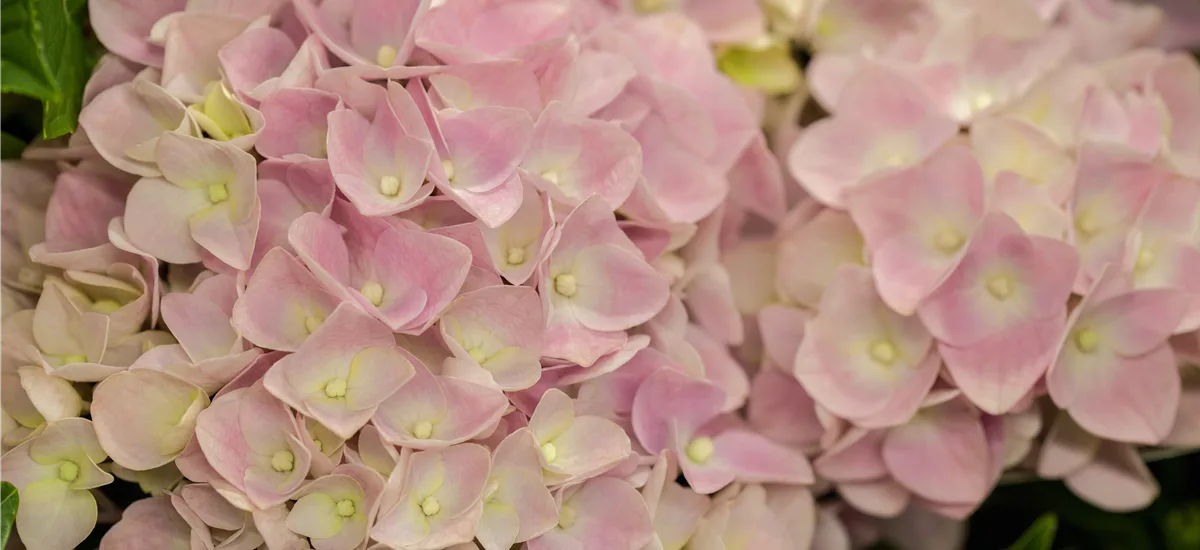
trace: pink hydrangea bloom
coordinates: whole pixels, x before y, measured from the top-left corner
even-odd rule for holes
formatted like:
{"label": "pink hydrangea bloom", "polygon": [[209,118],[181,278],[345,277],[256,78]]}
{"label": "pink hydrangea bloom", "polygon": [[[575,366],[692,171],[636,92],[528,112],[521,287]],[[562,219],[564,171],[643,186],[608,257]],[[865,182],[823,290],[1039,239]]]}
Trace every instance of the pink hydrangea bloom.
{"label": "pink hydrangea bloom", "polygon": [[[963,545],[966,520],[998,485],[1029,477],[1060,479],[1078,496],[1111,512],[1145,508],[1158,494],[1146,447],[1170,453],[1200,445],[1200,73],[1191,56],[1155,46],[1189,41],[1188,18],[1121,0],[292,0],[89,0],[90,25],[108,50],[83,90],[78,132],[63,140],[37,141],[3,167],[0,290],[0,476],[21,494],[16,533],[28,549],[73,549],[112,514],[101,487],[119,478],[150,495],[128,506],[100,544],[101,550],[185,548],[243,550],[845,550],[886,542],[903,549],[952,550]],[[795,46],[812,53],[807,67],[793,67]]]}

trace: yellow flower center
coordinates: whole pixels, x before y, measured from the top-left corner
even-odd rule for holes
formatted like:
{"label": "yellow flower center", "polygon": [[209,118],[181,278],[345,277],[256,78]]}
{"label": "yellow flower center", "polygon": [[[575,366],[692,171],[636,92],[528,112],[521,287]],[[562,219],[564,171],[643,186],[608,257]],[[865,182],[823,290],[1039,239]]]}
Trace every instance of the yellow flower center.
{"label": "yellow flower center", "polygon": [[473,348],[468,352],[471,358],[477,363],[481,364],[487,360],[487,354],[480,348]]}
{"label": "yellow flower center", "polygon": [[562,506],[559,512],[558,526],[564,529],[568,529],[572,527],[576,521],[576,513],[574,509],[568,506]]}
{"label": "yellow flower center", "polygon": [[398,52],[396,48],[385,44],[378,48],[376,56],[376,63],[380,66],[386,68],[391,67],[397,58]]}
{"label": "yellow flower center", "polygon": [[222,202],[228,199],[229,197],[227,188],[225,184],[214,184],[207,187],[207,194],[209,201],[215,204]]}
{"label": "yellow flower center", "polygon": [[666,10],[670,0],[633,0],[633,7],[636,12],[640,14],[650,14],[660,12]]}
{"label": "yellow flower center", "polygon": [[991,106],[995,103],[995,98],[992,94],[982,91],[975,93],[971,99],[971,104],[976,112],[984,110]]}
{"label": "yellow flower center", "polygon": [[79,468],[77,464],[68,460],[64,460],[59,464],[58,473],[59,480],[60,479],[67,482],[73,482],[78,478]]}
{"label": "yellow flower center", "polygon": [[275,452],[272,456],[270,462],[272,469],[278,472],[289,472],[293,470],[294,466],[294,456],[292,452],[285,450]]}
{"label": "yellow flower center", "polygon": [[413,428],[412,432],[414,437],[418,439],[428,439],[432,434],[433,426],[431,422],[427,421],[419,421]]}
{"label": "yellow flower center", "polygon": [[710,437],[703,436],[692,439],[685,448],[685,455],[693,462],[700,464],[705,464],[711,459],[714,452],[714,442]]}
{"label": "yellow flower center", "polygon": [[495,499],[499,486],[499,481],[495,480],[489,480],[485,488],[483,495],[483,499],[485,502],[489,502]]}
{"label": "yellow flower center", "polygon": [[995,298],[999,300],[1005,300],[1013,293],[1013,284],[1010,278],[1006,276],[996,276],[988,280],[986,286],[989,293]]}
{"label": "yellow flower center", "polygon": [[950,254],[959,250],[964,243],[963,236],[956,229],[946,227],[939,230],[934,234],[932,243],[937,250],[946,254]]}
{"label": "yellow flower center", "polygon": [[452,161],[447,159],[448,160],[442,160],[442,167],[448,181],[452,183],[454,181],[456,173],[455,168]]}
{"label": "yellow flower center", "polygon": [[323,447],[323,443],[321,440],[317,439],[314,438],[313,441],[315,446],[319,453],[320,452],[324,453]]}
{"label": "yellow flower center", "polygon": [[524,248],[520,247],[510,247],[506,254],[506,260],[507,264],[514,266],[522,265],[526,259],[526,252]]}
{"label": "yellow flower center", "polygon": [[383,286],[376,282],[370,282],[365,284],[364,284],[360,291],[362,295],[370,301],[373,305],[378,306],[382,303],[384,292]]}
{"label": "yellow flower center", "polygon": [[898,353],[896,348],[893,343],[887,340],[873,342],[869,348],[869,355],[875,362],[881,365],[890,365],[897,359]]}
{"label": "yellow flower center", "polygon": [[1097,234],[1100,228],[1095,216],[1085,212],[1076,216],[1075,225],[1078,234],[1083,237],[1089,238]]}
{"label": "yellow flower center", "polygon": [[541,451],[547,462],[553,462],[557,457],[557,450],[555,445],[551,442],[548,442],[540,446]]}
{"label": "yellow flower center", "polygon": [[341,517],[345,518],[355,515],[356,509],[354,502],[348,499],[344,499],[337,502],[336,505],[337,514]]}
{"label": "yellow flower center", "polygon": [[911,163],[913,159],[910,155],[899,153],[894,153],[887,156],[884,160],[883,164],[887,167],[893,167],[902,166]]}
{"label": "yellow flower center", "polygon": [[420,503],[420,507],[423,514],[428,517],[437,514],[441,509],[439,501],[433,496],[429,496]]}
{"label": "yellow flower center", "polygon": [[63,364],[83,363],[88,361],[85,355],[77,354],[67,355],[63,357]]}
{"label": "yellow flower center", "polygon": [[92,311],[97,313],[106,314],[114,312],[122,307],[120,303],[114,300],[108,299],[102,299],[92,303]]}
{"label": "yellow flower center", "polygon": [[316,331],[320,326],[324,320],[317,316],[307,316],[304,321],[305,330],[310,334]]}
{"label": "yellow flower center", "polygon": [[381,178],[379,185],[380,185],[380,190],[383,195],[390,197],[394,197],[398,195],[400,190],[400,180],[395,176],[388,175]]}
{"label": "yellow flower center", "polygon": [[575,295],[577,291],[577,280],[575,276],[571,274],[562,274],[555,277],[553,283],[555,291],[559,294],[566,297],[571,297]]}
{"label": "yellow flower center", "polygon": [[334,398],[340,398],[345,397],[347,390],[347,381],[343,378],[335,378],[327,383],[324,388],[324,392],[327,397]]}
{"label": "yellow flower center", "polygon": [[555,185],[559,185],[559,175],[557,171],[549,170],[542,173],[541,177]]}
{"label": "yellow flower center", "polygon": [[1091,353],[1095,351],[1099,344],[1100,338],[1098,332],[1090,328],[1085,328],[1076,331],[1074,339],[1076,348],[1081,352],[1086,353]]}
{"label": "yellow flower center", "polygon": [[1150,269],[1156,263],[1156,257],[1155,253],[1147,248],[1142,248],[1139,252],[1135,264],[1135,270],[1139,272],[1144,272]]}

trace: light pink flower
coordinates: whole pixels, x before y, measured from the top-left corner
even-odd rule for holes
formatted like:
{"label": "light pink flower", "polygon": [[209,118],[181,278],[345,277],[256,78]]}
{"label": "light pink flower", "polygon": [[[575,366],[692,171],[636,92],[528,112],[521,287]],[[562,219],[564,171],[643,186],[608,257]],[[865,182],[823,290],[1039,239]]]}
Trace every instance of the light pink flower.
{"label": "light pink flower", "polygon": [[806,324],[803,339],[794,362],[793,373],[811,396],[830,412],[865,427],[884,427],[904,423],[913,415],[936,379],[941,360],[933,345],[933,338],[917,317],[905,317],[889,309],[874,291],[868,271],[855,267],[844,267],[838,271],[833,282],[822,298],[818,314]]}
{"label": "light pink flower", "polygon": [[182,292],[171,293],[163,297],[163,320],[178,338],[179,344],[159,345],[145,350],[132,367],[160,370],[192,383],[211,393],[218,390],[246,368],[262,351],[246,343],[230,324],[230,317],[235,303],[237,290],[236,282],[232,276],[216,275],[198,281],[190,293]]}
{"label": "light pink flower", "polygon": [[889,474],[899,485],[926,501],[939,513],[953,517],[965,517],[983,501],[1000,475],[1003,457],[998,452],[1002,450],[996,439],[1000,434],[988,429],[987,419],[962,399],[952,399],[946,402],[928,405],[906,424],[889,430],[882,441],[881,456]]}
{"label": "light pink flower", "polygon": [[361,0],[315,3],[309,0],[303,0],[296,3],[297,13],[330,50],[343,61],[352,65],[373,65],[385,68],[405,65],[413,49],[414,43],[414,32],[429,8],[430,0],[405,0],[401,1]]}
{"label": "light pink flower", "polygon": [[1059,240],[1025,235],[1010,217],[992,212],[986,216],[958,266],[918,309],[919,317],[938,340],[940,353],[957,386],[972,402],[991,415],[1008,412],[1030,391],[1048,367],[1057,344],[1057,335],[1066,320],[1065,302],[1071,292],[1078,269],[1078,260],[1073,248]]}
{"label": "light pink flower", "polygon": [[288,88],[307,88],[313,86],[320,72],[329,68],[326,51],[318,37],[310,36],[298,46],[287,33],[279,29],[268,27],[252,27],[246,29],[242,34],[222,46],[218,53],[222,73],[232,89],[245,102],[257,105],[276,90]]}
{"label": "light pink flower", "polygon": [[279,246],[294,253],[288,241],[288,231],[293,221],[308,211],[328,215],[334,201],[336,187],[326,162],[320,160],[286,161],[273,159],[262,162],[258,168],[258,194],[262,210],[252,263],[256,267],[271,249]]}
{"label": "light pink flower", "polygon": [[475,222],[485,247],[493,269],[506,280],[515,285],[525,284],[552,246],[554,223],[550,195],[540,195],[532,185],[524,185],[521,205],[510,219],[497,227],[492,228],[479,221]]}
{"label": "light pink flower", "polygon": [[416,31],[416,44],[448,65],[494,58],[510,58],[539,43],[566,34],[570,21],[571,11],[567,5],[551,0],[526,0],[496,4],[481,0],[457,0],[444,3],[429,12],[427,17]]}
{"label": "light pink flower", "polygon": [[1008,172],[1020,176],[1020,180],[1046,194],[1057,204],[1063,203],[1069,195],[1072,183],[1071,176],[1072,162],[1068,152],[1061,149],[1050,136],[1036,126],[1019,118],[1006,116],[980,118],[972,122],[970,136],[972,150],[976,153],[987,181],[997,183],[1001,173]]}
{"label": "light pink flower", "polygon": [[278,247],[270,250],[255,270],[233,308],[231,323],[239,335],[253,343],[265,348],[286,351],[297,351],[311,334],[315,332],[342,302],[339,298],[327,291],[315,277],[292,254]]}
{"label": "light pink flower", "polygon": [[54,191],[45,207],[45,240],[28,249],[30,258],[39,263],[67,269],[106,271],[111,264],[120,263],[136,264],[135,257],[116,248],[108,239],[108,225],[113,218],[122,215],[130,183],[112,175],[80,167],[62,173],[55,180]]}
{"label": "light pink flower", "polygon": [[602,355],[623,346],[626,336],[623,331],[648,320],[665,304],[668,294],[667,282],[646,263],[640,252],[620,230],[606,204],[598,197],[583,201],[563,222],[556,245],[539,269],[539,289],[547,316],[546,346],[544,355],[566,359],[585,367],[592,365]]}
{"label": "light pink flower", "polygon": [[146,177],[160,177],[163,173],[156,164],[157,146],[160,136],[175,132],[190,136],[200,136],[200,130],[181,102],[147,79],[136,78],[131,82],[117,85],[102,92],[80,113],[79,124],[87,133],[99,154],[112,165],[124,171]]}
{"label": "light pink flower", "polygon": [[839,267],[844,264],[865,265],[866,255],[863,237],[853,219],[844,212],[816,207],[817,211],[812,218],[801,223],[794,230],[786,232],[781,228],[779,254],[775,269],[773,287],[783,302],[809,308],[816,308]]}
{"label": "light pink flower", "polygon": [[443,367],[449,375],[472,380],[488,385],[492,384],[506,391],[521,390],[533,385],[541,375],[542,340],[545,322],[536,294],[532,289],[516,286],[491,286],[463,294],[450,305],[441,317],[439,326],[443,339],[455,358],[446,362]]}
{"label": "light pink flower", "polygon": [[1063,478],[1068,488],[1077,495],[1099,508],[1114,512],[1123,512],[1141,509],[1153,501],[1159,494],[1158,483],[1132,445],[1105,440],[1093,435],[1076,424],[1067,413],[1059,413],[1050,428],[1037,461],[1037,474],[1050,479]]}
{"label": "light pink flower", "polygon": [[[303,214],[289,229],[289,241],[301,259],[328,290],[345,301],[349,301],[383,321],[393,330],[419,333],[429,326],[454,297],[465,279],[471,263],[470,251],[464,246],[448,238],[400,224],[394,225],[377,218],[365,218],[346,202],[335,202],[332,220],[313,213]],[[417,264],[407,260],[418,254],[425,259]]]}
{"label": "light pink flower", "polygon": [[911,314],[920,302],[934,290],[958,263],[984,212],[985,181],[978,162],[968,148],[951,145],[940,150],[921,165],[875,178],[848,197],[848,208],[867,244],[877,289],[884,302],[901,314]]}
{"label": "light pink flower", "polygon": [[638,492],[624,480],[608,477],[597,477],[578,485],[563,487],[555,497],[559,501],[558,522],[553,529],[527,543],[530,550],[563,550],[570,549],[593,550],[638,550],[653,539],[654,529],[645,504]]}
{"label": "light pink flower", "polygon": [[812,196],[826,205],[839,207],[845,204],[845,193],[862,182],[868,176],[892,168],[909,166],[920,163],[957,132],[957,124],[937,112],[929,96],[916,84],[894,70],[875,63],[867,63],[847,83],[837,100],[834,115],[807,128],[788,154],[788,168]]}
{"label": "light pink flower", "polygon": [[143,369],[133,369],[109,376],[93,390],[91,412],[96,434],[101,445],[117,464],[133,470],[149,470],[169,463],[182,452],[194,433],[198,415],[209,403],[208,395],[199,387],[165,373]]}
{"label": "light pink flower", "polygon": [[521,164],[522,176],[558,202],[573,206],[594,195],[598,195],[614,210],[628,198],[641,172],[641,148],[631,135],[616,124],[574,116],[567,112],[567,107],[560,103],[551,103],[541,113],[534,128],[530,148]]}
{"label": "light pink flower", "polygon": [[414,134],[409,128],[425,126],[410,95],[397,84],[390,84],[388,94],[380,98],[373,120],[369,120],[352,109],[341,108],[330,113],[327,146],[331,169],[339,188],[359,211],[368,216],[377,216],[394,214],[418,205],[433,191],[433,185],[425,178],[435,153],[425,131]]}
{"label": "light pink flower", "polygon": [[1173,178],[1157,184],[1128,237],[1123,264],[1132,271],[1133,288],[1171,288],[1185,293],[1189,303],[1184,318],[1174,332],[1183,332],[1200,327],[1200,304],[1197,299],[1200,288],[1195,280],[1185,275],[1200,265],[1200,251],[1194,238],[1200,225],[1200,191],[1194,181]]}
{"label": "light pink flower", "polygon": [[540,451],[540,459],[547,485],[559,485],[589,478],[601,473],[628,457],[631,451],[629,437],[621,427],[609,420],[595,416],[577,414],[575,402],[560,390],[552,389],[544,394],[530,418],[528,430],[533,436]]}
{"label": "light pink flower", "polygon": [[302,440],[299,427],[285,404],[272,396],[259,382],[252,386],[235,390],[216,398],[209,407],[200,413],[196,426],[196,435],[204,457],[214,470],[235,489],[244,493],[246,498],[256,507],[264,508],[285,502],[300,488],[308,473],[312,454]]}
{"label": "light pink flower", "polygon": [[380,403],[371,421],[386,442],[414,449],[441,449],[481,436],[494,427],[509,406],[507,400],[500,390],[472,382],[433,373],[415,357],[409,356],[409,361],[415,369],[415,374],[397,391]]}
{"label": "light pink flower", "polygon": [[135,501],[122,511],[121,519],[109,529],[100,542],[100,550],[146,550],[166,548],[189,548],[192,530],[190,526],[173,507],[170,496],[156,496]]}
{"label": "light pink flower", "polygon": [[[170,495],[172,505],[175,511],[191,528],[191,538],[208,548],[227,548],[231,550],[250,547],[263,544],[263,537],[258,531],[250,513],[234,506],[210,485],[201,483],[182,486]],[[167,521],[167,527],[174,522]]]}
{"label": "light pink flower", "polygon": [[704,550],[783,550],[794,548],[795,543],[784,523],[768,504],[766,492],[761,485],[744,486],[734,497],[717,502],[699,522],[696,531],[688,542],[689,547]]}
{"label": "light pink flower", "polygon": [[414,453],[392,473],[384,493],[379,517],[370,533],[370,537],[390,547],[411,550],[433,550],[468,542],[473,538],[483,510],[482,496],[487,483],[490,465],[487,448],[474,444],[462,444],[435,451],[422,451]]}
{"label": "light pink flower", "polygon": [[[521,204],[522,188],[517,169],[529,148],[534,130],[533,120],[525,110],[506,107],[482,107],[462,112],[452,109],[435,109],[420,82],[414,78],[407,88],[426,121],[425,130],[405,127],[407,131],[432,141],[437,155],[431,160],[427,176],[442,192],[489,227],[497,227],[512,217]],[[400,94],[398,85],[389,90],[389,95]]]}
{"label": "light pink flower", "polygon": [[[113,477],[96,465],[107,457],[96,437],[90,421],[78,418],[67,418],[51,424],[38,436],[5,453],[2,460],[3,480],[16,486],[20,498],[15,527],[26,547],[50,550],[69,550],[82,543],[97,521],[97,507],[95,498],[88,490],[113,482]],[[46,521],[56,517],[58,521]]]}
{"label": "light pink flower", "polygon": [[329,130],[327,116],[337,108],[341,101],[336,94],[312,88],[280,88],[263,98],[259,108],[265,120],[265,127],[258,137],[255,150],[263,156],[272,159],[302,160],[327,158],[326,138]]}
{"label": "light pink flower", "polygon": [[123,227],[135,245],[162,260],[174,263],[191,263],[201,260],[201,251],[207,251],[234,268],[248,269],[261,212],[256,190],[255,165],[253,157],[231,145],[205,140],[171,132],[163,135],[156,148],[155,157],[163,173],[163,179],[151,178],[140,179],[128,196]]}
{"label": "light pink flower", "polygon": [[1169,433],[1180,398],[1181,384],[1174,354],[1166,341],[1185,313],[1188,304],[1178,291],[1170,289],[1131,290],[1128,277],[1111,267],[1104,270],[1069,318],[1059,344],[1057,355],[1046,376],[1046,386],[1054,402],[1084,429],[1100,437],[1125,442],[1150,444],[1158,442]]}
{"label": "light pink flower", "polygon": [[672,369],[662,368],[646,379],[639,388],[633,404],[632,419],[633,430],[642,446],[653,454],[669,449],[677,456],[684,474],[693,489],[702,494],[711,494],[734,481],[803,484],[812,483],[812,470],[804,457],[751,431],[734,426],[717,418],[725,396],[719,388],[707,382],[693,379]]}
{"label": "light pink flower", "polygon": [[1168,177],[1166,172],[1152,165],[1139,155],[1117,147],[1095,143],[1082,145],[1079,152],[1074,191],[1068,211],[1072,219],[1070,237],[1079,253],[1081,264],[1081,275],[1076,290],[1081,291],[1093,283],[1107,264],[1119,262],[1124,253],[1127,235],[1146,203],[1154,187]]}
{"label": "light pink flower", "polygon": [[406,353],[396,346],[391,332],[386,326],[349,304],[338,307],[293,354],[287,355],[274,364],[263,378],[264,386],[275,396],[304,414],[318,421],[343,439],[349,439],[370,420],[381,403],[392,395],[413,376],[413,367]]}
{"label": "light pink flower", "polygon": [[556,526],[558,519],[557,503],[543,482],[541,454],[536,441],[528,430],[517,430],[503,439],[493,452],[489,478],[483,492],[483,513],[476,535],[484,550],[507,550],[515,543],[524,542],[537,537]]}
{"label": "light pink flower", "polygon": [[350,550],[361,548],[366,538],[385,481],[377,473],[363,466],[343,465],[334,470],[332,474],[321,477],[308,484],[296,494],[297,499],[287,516],[286,523],[289,530],[308,538],[316,550]]}

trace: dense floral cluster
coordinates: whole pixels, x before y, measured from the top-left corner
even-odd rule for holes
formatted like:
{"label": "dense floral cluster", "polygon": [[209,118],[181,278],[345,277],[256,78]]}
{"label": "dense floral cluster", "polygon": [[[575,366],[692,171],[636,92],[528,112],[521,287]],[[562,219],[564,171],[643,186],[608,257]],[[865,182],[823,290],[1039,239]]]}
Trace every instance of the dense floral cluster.
{"label": "dense floral cluster", "polygon": [[[97,521],[96,489],[121,477],[146,491],[105,535],[100,549],[482,550],[842,550],[886,536],[905,548],[954,548],[967,517],[1011,468],[1059,479],[1096,505],[1119,511],[1144,506],[1158,493],[1138,446],[1200,446],[1200,376],[1188,362],[1200,354],[1200,69],[1193,59],[1151,48],[1162,18],[1158,10],[1098,0],[769,0],[393,0],[90,0],[92,25],[109,51],[86,87],[80,129],[66,144],[38,145],[4,167],[3,476],[20,490],[19,536],[31,550],[70,550],[86,538]],[[829,116],[816,121],[788,55],[790,38],[812,44],[807,89]]]}

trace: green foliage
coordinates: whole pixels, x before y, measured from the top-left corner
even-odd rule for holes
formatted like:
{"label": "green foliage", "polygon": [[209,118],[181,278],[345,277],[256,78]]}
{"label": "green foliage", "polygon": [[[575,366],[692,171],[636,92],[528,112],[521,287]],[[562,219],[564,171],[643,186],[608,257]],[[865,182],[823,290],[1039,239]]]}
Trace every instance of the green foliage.
{"label": "green foliage", "polygon": [[1163,530],[1168,550],[1189,550],[1200,548],[1200,502],[1195,501],[1170,510],[1163,519]]}
{"label": "green foliage", "polygon": [[3,548],[7,543],[15,519],[19,504],[19,497],[18,492],[15,486],[8,482],[0,482],[0,548]]}
{"label": "green foliage", "polygon": [[1025,532],[1008,550],[1050,550],[1054,540],[1058,522],[1056,514],[1048,513],[1036,520]]}
{"label": "green foliage", "polygon": [[0,0],[0,90],[42,100],[42,134],[47,140],[75,131],[84,86],[101,51],[95,39],[84,34],[86,0]]}

